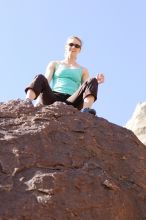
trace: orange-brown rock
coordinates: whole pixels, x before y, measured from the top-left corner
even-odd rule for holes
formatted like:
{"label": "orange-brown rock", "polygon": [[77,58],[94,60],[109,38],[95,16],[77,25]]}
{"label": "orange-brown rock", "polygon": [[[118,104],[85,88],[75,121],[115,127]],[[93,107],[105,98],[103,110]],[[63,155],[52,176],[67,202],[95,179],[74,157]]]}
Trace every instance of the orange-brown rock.
{"label": "orange-brown rock", "polygon": [[0,103],[0,220],[146,220],[146,148],[130,130],[111,123],[104,119],[87,113],[82,113],[71,106],[68,106],[62,103],[56,103],[50,106],[42,107],[26,107],[22,100],[13,100],[6,103]]}

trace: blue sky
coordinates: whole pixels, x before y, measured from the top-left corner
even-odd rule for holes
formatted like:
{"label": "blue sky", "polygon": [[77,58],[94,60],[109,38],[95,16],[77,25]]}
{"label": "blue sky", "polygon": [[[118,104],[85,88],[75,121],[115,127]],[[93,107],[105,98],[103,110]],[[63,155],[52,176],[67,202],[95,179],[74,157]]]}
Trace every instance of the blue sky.
{"label": "blue sky", "polygon": [[24,90],[27,84],[30,83],[34,76],[39,73],[45,73],[46,67],[49,61],[56,60],[64,58],[64,45],[69,35],[78,35],[83,41],[83,48],[78,58],[78,62],[89,70],[91,76],[95,76],[99,72],[103,72],[105,76],[105,83],[99,86],[98,99],[94,105],[98,116],[102,117],[113,123],[124,126],[131,116],[138,102],[142,102],[146,101],[146,59],[146,0],[89,0],[73,0],[75,1],[64,0],[0,0],[0,98],[0,102],[6,102],[13,99],[25,99],[25,95]]}

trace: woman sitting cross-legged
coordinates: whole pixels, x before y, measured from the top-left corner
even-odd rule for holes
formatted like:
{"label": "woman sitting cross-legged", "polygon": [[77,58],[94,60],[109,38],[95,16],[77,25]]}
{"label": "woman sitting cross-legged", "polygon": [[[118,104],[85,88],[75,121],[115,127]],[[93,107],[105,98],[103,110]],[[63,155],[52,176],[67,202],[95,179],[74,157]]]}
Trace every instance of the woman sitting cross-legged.
{"label": "woman sitting cross-legged", "polygon": [[[100,73],[94,78],[90,78],[89,75],[88,70],[80,65],[76,62],[78,54],[80,53],[82,47],[82,43],[81,38],[74,36],[68,38],[65,47],[65,59],[60,61],[53,61],[48,64],[47,69],[45,75],[40,74],[35,77],[31,84],[27,86],[25,90],[26,94],[26,103],[32,104],[32,101],[38,97],[40,104],[46,105],[50,105],[57,101],[65,102],[66,104],[71,105],[83,112],[87,112],[96,115],[96,111],[92,108],[92,104],[96,101],[97,97],[98,85],[104,82],[104,75]],[[51,87],[50,85],[51,82]]]}

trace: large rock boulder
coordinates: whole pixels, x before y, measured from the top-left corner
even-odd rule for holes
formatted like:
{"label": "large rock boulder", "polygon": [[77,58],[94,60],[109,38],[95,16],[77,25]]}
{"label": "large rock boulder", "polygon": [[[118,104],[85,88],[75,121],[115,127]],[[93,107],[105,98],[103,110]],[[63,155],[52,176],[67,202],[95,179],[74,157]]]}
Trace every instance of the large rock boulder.
{"label": "large rock boulder", "polygon": [[146,102],[141,102],[143,103],[138,103],[132,116],[130,120],[127,122],[125,127],[133,131],[134,133],[141,141],[143,143],[146,145]]}
{"label": "large rock boulder", "polygon": [[71,106],[68,106],[62,103],[56,103],[50,106],[40,107],[28,107],[20,100],[13,100],[6,103],[0,103],[0,220],[142,220],[146,219],[146,148],[130,130],[111,123],[106,120],[87,113],[82,113]]}

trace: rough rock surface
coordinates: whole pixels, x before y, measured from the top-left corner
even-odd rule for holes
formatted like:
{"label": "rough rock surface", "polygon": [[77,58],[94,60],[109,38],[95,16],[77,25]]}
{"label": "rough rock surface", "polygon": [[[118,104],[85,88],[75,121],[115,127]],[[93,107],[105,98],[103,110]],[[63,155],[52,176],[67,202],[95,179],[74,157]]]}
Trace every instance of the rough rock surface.
{"label": "rough rock surface", "polygon": [[24,103],[20,100],[13,100],[6,103],[0,103],[0,220],[146,220],[146,148],[130,130],[111,123],[102,118],[96,117],[87,113],[82,113],[71,106],[68,106],[62,103],[56,103],[50,106],[42,107],[26,107]]}
{"label": "rough rock surface", "polygon": [[146,102],[142,102],[144,103],[138,103],[132,116],[130,120],[127,122],[125,127],[133,131],[136,136],[140,139],[142,143],[146,145]]}

